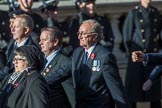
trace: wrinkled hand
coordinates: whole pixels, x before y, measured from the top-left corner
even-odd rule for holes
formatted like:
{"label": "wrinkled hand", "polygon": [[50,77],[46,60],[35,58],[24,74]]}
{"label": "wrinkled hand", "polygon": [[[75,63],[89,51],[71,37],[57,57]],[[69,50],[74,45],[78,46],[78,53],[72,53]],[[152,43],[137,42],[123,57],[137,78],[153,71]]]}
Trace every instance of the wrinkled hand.
{"label": "wrinkled hand", "polygon": [[152,83],[151,79],[149,79],[143,84],[143,88],[141,88],[145,91],[148,91],[152,85]]}
{"label": "wrinkled hand", "polygon": [[132,61],[135,62],[140,62],[145,61],[146,57],[145,59],[145,54],[141,51],[136,51],[132,52]]}

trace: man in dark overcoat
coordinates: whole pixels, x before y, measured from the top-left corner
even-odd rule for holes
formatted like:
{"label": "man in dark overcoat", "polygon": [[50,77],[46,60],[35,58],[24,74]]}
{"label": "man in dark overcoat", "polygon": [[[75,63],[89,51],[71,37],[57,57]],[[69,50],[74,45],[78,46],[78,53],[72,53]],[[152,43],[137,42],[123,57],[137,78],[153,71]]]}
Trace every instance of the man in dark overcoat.
{"label": "man in dark overcoat", "polygon": [[50,88],[50,108],[74,108],[75,102],[75,94],[71,76],[71,60],[67,57],[61,53],[61,48],[63,36],[63,34],[58,28],[50,27],[46,27],[42,29],[40,37],[40,42],[39,42],[41,49],[41,50],[45,55],[46,62],[43,70],[41,73],[43,77],[44,77]]}
{"label": "man in dark overcoat", "polygon": [[154,67],[153,65],[149,66],[145,66],[141,63],[136,63],[132,62],[131,57],[131,52],[139,50],[140,51],[152,53],[153,52],[158,52],[161,47],[160,43],[161,43],[160,31],[162,26],[161,16],[159,11],[151,5],[151,0],[140,0],[140,5],[139,5],[134,8],[130,10],[124,24],[123,31],[124,41],[127,52],[129,58],[128,62],[125,82],[126,90],[128,97],[129,101],[131,104],[132,108],[136,108],[136,102],[150,101],[151,103],[151,108],[161,108],[161,102],[160,104],[161,94],[160,78],[154,85],[150,90],[146,92],[142,90],[142,86],[143,84],[147,79],[150,73]]}
{"label": "man in dark overcoat", "polygon": [[75,90],[76,103],[75,108],[115,108],[115,104],[118,108],[128,108],[128,106],[124,89],[121,78],[120,79],[118,68],[116,62],[115,56],[106,48],[102,46],[99,42],[100,39],[102,34],[102,28],[100,24],[94,20],[85,20],[81,25],[79,29],[78,36],[78,37],[80,41],[80,45],[83,47],[78,47],[74,52],[72,58],[72,72]]}

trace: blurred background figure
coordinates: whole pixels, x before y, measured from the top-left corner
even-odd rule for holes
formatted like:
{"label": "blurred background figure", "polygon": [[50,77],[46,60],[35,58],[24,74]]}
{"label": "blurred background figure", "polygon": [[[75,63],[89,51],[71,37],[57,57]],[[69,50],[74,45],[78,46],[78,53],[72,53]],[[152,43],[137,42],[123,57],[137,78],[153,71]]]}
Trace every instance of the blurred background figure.
{"label": "blurred background figure", "polygon": [[1,50],[0,51],[0,70],[3,69],[6,64],[6,59],[7,61],[5,53]]}
{"label": "blurred background figure", "polygon": [[46,26],[49,27],[56,27],[60,29],[63,33],[62,51],[62,53],[63,53],[68,56],[72,55],[70,54],[72,49],[71,46],[69,42],[69,37],[68,32],[70,20],[71,17],[70,16],[66,16],[63,20],[59,20],[58,17],[59,13],[59,9],[58,5],[59,1],[57,0],[54,0],[50,1],[46,1],[46,7],[43,6],[43,5],[38,8],[41,10],[41,14],[44,19],[46,23]]}
{"label": "blurred background figure", "polygon": [[95,19],[97,21],[102,25],[103,29],[103,34],[102,38],[100,42],[103,46],[107,47],[110,51],[112,51],[114,46],[114,37],[113,33],[109,19],[105,16],[99,16],[96,12],[96,7],[95,0],[77,0],[76,2],[75,0],[76,7],[78,11],[78,15],[72,19],[72,21],[69,28],[70,30],[69,29],[70,42],[72,43],[69,43],[73,46],[73,50],[77,47],[79,46],[79,41],[77,35],[77,33],[79,29],[80,24],[84,21],[87,20],[91,19]]}
{"label": "blurred background figure", "polygon": [[4,11],[0,10],[0,22],[1,20],[0,27],[0,50],[4,51],[5,52],[7,48],[7,44],[9,43],[10,39],[10,30],[8,29],[9,25],[8,19],[9,20],[8,12],[6,11]]}
{"label": "blurred background figure", "polygon": [[122,52],[126,52],[125,46],[124,45],[123,32],[123,27],[125,19],[126,19],[127,13],[122,13],[122,15],[118,18],[119,24],[118,25],[121,36],[121,43],[119,44],[119,48]]}
{"label": "blurred background figure", "polygon": [[32,10],[33,0],[18,0],[19,5],[20,9],[20,10],[17,11],[22,11],[26,14],[30,15],[33,19],[35,24],[34,27],[33,32],[37,34],[39,37],[41,29],[42,28],[45,26],[45,23],[43,19],[37,12]]}
{"label": "blurred background figure", "polygon": [[131,107],[129,108],[136,108],[136,102],[151,102],[151,108],[161,108],[161,101],[160,103],[161,95],[161,89],[160,78],[156,81],[149,91],[143,91],[142,88],[143,84],[148,78],[150,73],[155,66],[151,65],[152,66],[144,66],[143,63],[136,63],[132,62],[131,57],[131,53],[134,51],[143,51],[144,53],[149,52],[147,53],[159,52],[159,51],[162,47],[160,43],[162,43],[162,39],[160,36],[160,31],[162,27],[162,18],[159,11],[154,7],[151,4],[151,0],[140,0],[140,4],[134,8],[129,11],[128,16],[127,16],[125,21],[123,30],[124,42],[129,59],[127,67],[126,77],[125,81],[126,91],[128,95],[129,103],[130,101]]}

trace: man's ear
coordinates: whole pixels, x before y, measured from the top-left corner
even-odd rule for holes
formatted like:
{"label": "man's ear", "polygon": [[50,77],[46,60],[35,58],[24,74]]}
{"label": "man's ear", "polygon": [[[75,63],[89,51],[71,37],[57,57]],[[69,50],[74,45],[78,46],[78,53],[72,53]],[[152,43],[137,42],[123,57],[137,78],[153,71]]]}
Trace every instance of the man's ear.
{"label": "man's ear", "polygon": [[59,40],[57,39],[52,40],[54,41],[53,45],[56,46],[58,46],[59,42]]}
{"label": "man's ear", "polygon": [[96,34],[95,32],[94,37],[94,38],[92,39],[97,40],[98,36],[97,32]]}
{"label": "man's ear", "polygon": [[29,27],[25,27],[24,30],[25,32],[23,33],[28,34],[30,31]]}

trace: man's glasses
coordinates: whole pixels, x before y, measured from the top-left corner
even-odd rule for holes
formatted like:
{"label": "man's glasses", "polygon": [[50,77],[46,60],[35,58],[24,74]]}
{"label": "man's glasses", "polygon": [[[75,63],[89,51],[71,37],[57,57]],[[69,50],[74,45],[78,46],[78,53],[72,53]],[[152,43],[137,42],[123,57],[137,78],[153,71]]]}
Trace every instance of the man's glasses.
{"label": "man's glasses", "polygon": [[94,32],[87,33],[81,32],[77,32],[77,36],[79,37],[80,36],[84,36],[84,38],[86,38],[94,34],[97,34]]}

